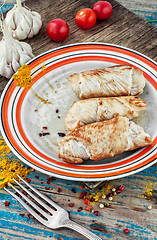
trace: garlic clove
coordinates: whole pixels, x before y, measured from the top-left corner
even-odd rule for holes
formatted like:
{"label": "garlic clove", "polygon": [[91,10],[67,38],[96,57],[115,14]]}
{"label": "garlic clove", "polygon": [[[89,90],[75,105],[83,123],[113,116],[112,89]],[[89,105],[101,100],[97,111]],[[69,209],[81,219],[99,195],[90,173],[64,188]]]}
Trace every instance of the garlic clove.
{"label": "garlic clove", "polygon": [[10,78],[20,67],[32,58],[34,57],[33,52],[32,54],[32,49],[30,45],[24,42],[21,42],[17,40],[12,37],[10,28],[3,22],[2,24],[1,22],[3,36],[2,40],[0,42],[0,75],[7,77],[5,78]]}
{"label": "garlic clove", "polygon": [[35,57],[34,56],[32,52],[31,46],[27,43],[23,42],[19,42],[21,43],[20,46],[21,50],[23,54],[28,54],[30,57],[31,58]]}
{"label": "garlic clove", "polygon": [[28,55],[24,55],[24,54],[20,56],[20,64],[21,66],[30,60],[30,57]]}
{"label": "garlic clove", "polygon": [[27,37],[31,38],[32,37],[38,33],[42,25],[42,22],[40,14],[36,12],[30,10],[26,8],[21,5],[21,0],[17,0],[17,4],[6,14],[6,23],[12,30],[12,34],[15,39],[22,40],[27,38]]}
{"label": "garlic clove", "polygon": [[32,28],[35,36],[39,31],[38,28],[39,30],[39,26],[41,29],[42,24],[40,20],[38,18],[34,17],[33,20],[33,24]]}
{"label": "garlic clove", "polygon": [[20,61],[17,60],[16,57],[13,56],[12,63],[12,67],[14,72],[15,72],[19,69],[21,65],[20,66]]}

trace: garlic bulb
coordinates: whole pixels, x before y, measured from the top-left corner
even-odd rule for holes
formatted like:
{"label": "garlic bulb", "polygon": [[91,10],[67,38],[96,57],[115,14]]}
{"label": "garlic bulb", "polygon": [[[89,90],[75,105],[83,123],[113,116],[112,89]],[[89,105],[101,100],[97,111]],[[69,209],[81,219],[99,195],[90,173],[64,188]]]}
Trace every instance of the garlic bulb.
{"label": "garlic bulb", "polygon": [[38,33],[42,25],[41,16],[36,12],[30,10],[26,8],[21,5],[21,0],[17,0],[17,4],[15,4],[13,8],[6,14],[6,20],[5,18],[6,23],[12,30],[12,34],[15,39],[21,40],[32,37]]}
{"label": "garlic bulb", "polygon": [[32,53],[32,49],[30,45],[24,42],[21,42],[17,40],[12,37],[11,31],[5,23],[3,23],[5,22],[1,23],[2,33],[3,31],[3,37],[1,41],[0,42],[0,75],[7,77],[5,78],[10,78],[20,67],[32,58],[35,56]]}

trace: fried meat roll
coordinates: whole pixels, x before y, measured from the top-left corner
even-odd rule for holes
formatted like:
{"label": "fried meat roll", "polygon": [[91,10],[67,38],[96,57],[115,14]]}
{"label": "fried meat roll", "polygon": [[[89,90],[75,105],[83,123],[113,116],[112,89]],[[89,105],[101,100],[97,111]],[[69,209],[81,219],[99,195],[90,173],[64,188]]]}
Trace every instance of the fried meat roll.
{"label": "fried meat roll", "polygon": [[65,119],[65,123],[67,127],[70,131],[73,130],[78,127],[91,123],[110,119],[119,116],[127,117],[130,119],[137,117],[139,112],[146,109],[147,106],[145,102],[141,99],[135,96],[124,96],[124,97],[92,98],[78,101],[73,103]]}
{"label": "fried meat roll", "polygon": [[151,144],[152,142],[151,138],[148,134],[144,132],[143,128],[133,122],[129,121],[129,119],[125,117],[118,117],[107,121],[98,122],[86,125],[75,130],[69,133],[60,141],[59,146],[58,157],[63,159],[66,162],[74,164],[82,163],[85,160],[90,159],[95,160],[99,160],[111,157],[115,155],[123,153],[123,152],[146,146]]}
{"label": "fried meat roll", "polygon": [[96,97],[101,97],[120,96],[137,95],[142,93],[145,86],[146,79],[144,78],[143,73],[140,69],[135,69],[131,66],[125,65],[127,66],[117,66],[111,67],[104,69],[96,69],[74,74],[68,77],[70,83],[73,90],[77,95],[80,99],[84,99]]}

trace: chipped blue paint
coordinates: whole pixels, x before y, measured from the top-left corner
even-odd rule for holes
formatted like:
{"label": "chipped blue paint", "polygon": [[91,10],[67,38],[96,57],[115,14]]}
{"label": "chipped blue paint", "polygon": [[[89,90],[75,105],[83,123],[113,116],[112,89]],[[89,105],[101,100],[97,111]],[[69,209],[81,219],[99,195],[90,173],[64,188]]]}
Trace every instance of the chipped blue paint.
{"label": "chipped blue paint", "polygon": [[[137,10],[134,10],[134,11],[137,15],[141,17],[146,21],[150,21],[157,20],[157,11],[152,12],[152,11]],[[157,27],[157,22],[151,22],[151,24],[155,27]]]}
{"label": "chipped blue paint", "polygon": [[122,223],[125,224],[125,227],[131,229],[131,230],[135,230],[139,232],[138,233],[142,232],[148,234],[146,235],[151,235],[151,232],[147,230],[147,229],[142,227],[138,225],[136,225],[131,221],[133,220],[127,220],[125,221],[118,219],[117,220],[118,223]]}
{"label": "chipped blue paint", "polygon": [[14,5],[12,4],[0,4],[0,14],[5,12],[12,8]]}

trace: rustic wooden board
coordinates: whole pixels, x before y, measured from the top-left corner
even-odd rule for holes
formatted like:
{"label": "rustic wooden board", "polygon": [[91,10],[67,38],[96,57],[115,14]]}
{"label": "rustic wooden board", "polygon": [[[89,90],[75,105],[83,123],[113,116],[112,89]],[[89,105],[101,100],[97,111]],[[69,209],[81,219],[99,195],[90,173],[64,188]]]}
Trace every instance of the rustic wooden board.
{"label": "rustic wooden board", "polygon": [[[157,221],[156,217],[157,211],[157,166],[155,165],[146,170],[132,176],[110,182],[109,184],[116,187],[123,183],[125,190],[114,198],[109,207],[105,207],[101,211],[98,206],[102,199],[93,206],[94,210],[100,211],[100,216],[96,217],[93,213],[85,210],[85,204],[79,199],[79,195],[82,190],[79,187],[81,183],[62,180],[58,179],[54,179],[50,185],[46,184],[47,176],[41,173],[36,172],[31,172],[30,177],[33,185],[41,189],[55,200],[62,206],[70,212],[71,219],[81,224],[91,230],[103,239],[110,238],[114,240],[118,239],[157,239]],[[101,42],[112,43],[131,48],[140,52],[157,61],[157,29],[144,21],[113,0],[109,0],[113,7],[113,14],[111,18],[102,22],[97,22],[93,28],[88,30],[82,30],[77,27],[74,22],[74,16],[79,9],[86,7],[92,7],[95,1],[81,0],[77,1],[73,0],[48,1],[34,0],[27,0],[26,5],[30,8],[40,13],[43,21],[43,25],[39,34],[31,39],[25,40],[32,46],[34,54],[36,55],[53,48],[67,44],[79,42]],[[7,194],[4,190],[0,190],[0,239],[13,240],[15,239],[20,240],[26,239],[33,240],[39,239],[40,240],[56,239],[65,240],[81,240],[85,238],[71,230],[64,229],[60,230],[52,230],[45,227],[32,218],[28,222],[26,216],[27,212],[23,208],[16,200]],[[70,27],[70,35],[64,42],[56,43],[50,40],[46,34],[46,26],[51,19],[60,17],[67,21]],[[148,199],[143,198],[142,195],[148,188],[154,189],[153,195]],[[0,79],[0,94],[8,81],[8,80],[2,77]],[[128,226],[130,233],[126,236],[123,231]],[[10,207],[3,206],[6,200],[10,201]],[[98,223],[103,223],[103,228],[98,230]],[[71,202],[75,203],[72,209],[67,205]],[[150,212],[146,207],[151,204],[153,208]],[[84,209],[80,212],[76,212],[81,205]],[[25,213],[24,217],[20,217],[19,213]],[[58,194],[56,194],[59,187],[62,191]],[[74,186],[76,193],[70,191]],[[45,190],[45,187],[50,187],[50,190]],[[39,176],[38,180],[35,176]],[[91,222],[95,219],[95,223]],[[105,202],[109,203],[106,199]]]}
{"label": "rustic wooden board", "polygon": [[[29,8],[38,12],[42,15],[43,25],[39,33],[31,39],[26,40],[32,47],[34,55],[37,55],[53,48],[64,45],[73,43],[82,42],[100,42],[116,44],[130,48],[138,51],[157,61],[157,30],[150,24],[146,22],[128,10],[124,7],[113,0],[110,1],[113,7],[113,12],[112,17],[105,21],[98,21],[95,26],[91,29],[87,30],[82,30],[77,27],[74,21],[74,17],[78,10],[85,7],[92,7],[95,1],[91,0],[90,3],[88,0],[82,1],[74,0],[58,1],[54,1],[48,0],[44,2],[40,0],[27,0],[26,4]],[[64,42],[56,43],[49,39],[46,33],[46,27],[49,21],[53,19],[58,17],[64,19],[69,24],[70,28],[70,35]],[[8,80],[1,77],[0,80],[0,93],[1,93]]]}

